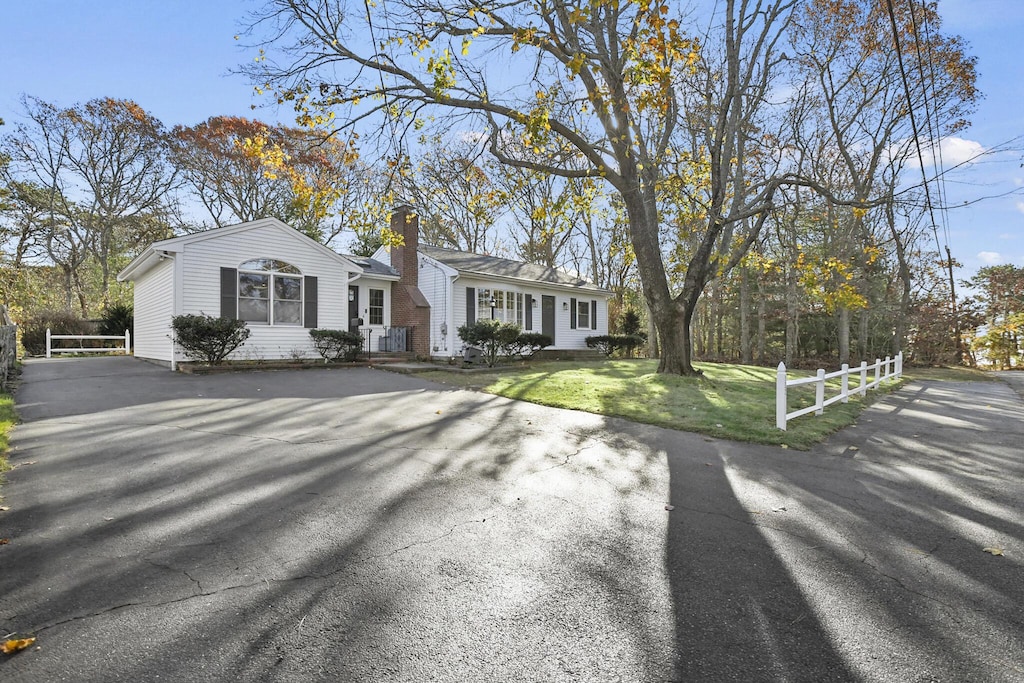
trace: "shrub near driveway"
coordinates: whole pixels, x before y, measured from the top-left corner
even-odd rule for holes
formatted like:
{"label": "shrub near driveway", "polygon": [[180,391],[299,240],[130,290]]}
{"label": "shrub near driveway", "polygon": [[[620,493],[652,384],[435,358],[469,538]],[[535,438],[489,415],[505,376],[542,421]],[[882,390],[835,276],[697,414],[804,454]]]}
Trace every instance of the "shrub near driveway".
{"label": "shrub near driveway", "polygon": [[[535,363],[523,370],[460,376],[442,372],[426,373],[420,376],[440,382],[476,388],[490,393],[540,404],[626,418],[634,421],[741,441],[788,446],[805,449],[837,430],[852,423],[867,404],[887,389],[870,391],[865,398],[851,396],[849,403],[829,406],[822,416],[807,416],[791,421],[785,433],[775,427],[775,369],[727,364],[697,363],[703,377],[685,377],[656,374],[657,360],[616,360],[595,362],[559,362]],[[791,411],[814,402],[813,385],[790,389],[788,403]],[[839,385],[838,380],[829,383],[828,394],[838,393]]]}

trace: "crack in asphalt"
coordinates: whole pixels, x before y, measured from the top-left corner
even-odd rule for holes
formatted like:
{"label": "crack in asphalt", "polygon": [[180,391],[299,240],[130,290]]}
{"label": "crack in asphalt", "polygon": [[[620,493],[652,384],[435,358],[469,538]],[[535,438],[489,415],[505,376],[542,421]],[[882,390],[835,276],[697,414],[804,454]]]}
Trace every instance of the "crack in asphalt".
{"label": "crack in asphalt", "polygon": [[[387,430],[371,434],[362,434],[358,436],[337,437],[309,440],[290,440],[272,436],[205,429],[180,425],[161,423],[131,422],[120,422],[119,428],[138,427],[143,428],[147,427],[188,432],[193,433],[242,438],[258,441],[268,441],[292,445],[309,445],[355,441],[364,441],[368,436],[377,437],[403,433],[399,430]],[[66,426],[95,426],[94,423],[83,423],[85,422],[48,420],[50,424]],[[335,427],[340,429],[342,424]]]}
{"label": "crack in asphalt", "polygon": [[394,556],[414,547],[432,544],[451,535],[460,527],[487,522],[485,518],[464,521],[454,525],[441,534],[413,542],[385,553],[369,555],[325,573],[306,574],[270,579],[261,576],[259,580],[246,583],[235,584],[208,591],[203,590],[200,581],[192,576],[188,571],[145,559],[145,562],[155,567],[173,572],[180,572],[196,585],[198,592],[158,602],[130,601],[106,607],[84,614],[80,614],[32,629],[24,629],[25,631],[38,634],[66,624],[98,617],[123,609],[133,607],[156,608],[172,605],[200,598],[215,596],[231,591],[264,585],[283,584],[305,581],[323,581],[348,570],[353,566]]}
{"label": "crack in asphalt", "polygon": [[876,566],[872,562],[868,560],[868,554],[859,548],[864,555],[861,563],[868,567],[880,576],[896,584],[899,588],[908,593],[913,594],[942,606],[947,617],[959,626],[963,626],[963,622],[956,615],[956,607],[935,597],[909,587],[900,578],[887,573]]}

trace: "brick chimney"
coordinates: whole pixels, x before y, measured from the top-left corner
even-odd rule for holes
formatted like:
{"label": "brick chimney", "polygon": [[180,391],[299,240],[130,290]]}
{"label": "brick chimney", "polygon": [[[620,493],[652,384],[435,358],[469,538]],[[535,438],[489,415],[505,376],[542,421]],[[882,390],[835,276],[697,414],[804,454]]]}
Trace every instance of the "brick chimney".
{"label": "brick chimney", "polygon": [[403,237],[404,245],[391,247],[391,265],[400,273],[400,281],[392,286],[391,322],[395,326],[403,326],[411,329],[412,339],[411,350],[418,356],[427,358],[430,354],[430,305],[418,286],[419,265],[418,242],[419,218],[409,205],[399,205],[392,212],[390,223],[390,230]]}

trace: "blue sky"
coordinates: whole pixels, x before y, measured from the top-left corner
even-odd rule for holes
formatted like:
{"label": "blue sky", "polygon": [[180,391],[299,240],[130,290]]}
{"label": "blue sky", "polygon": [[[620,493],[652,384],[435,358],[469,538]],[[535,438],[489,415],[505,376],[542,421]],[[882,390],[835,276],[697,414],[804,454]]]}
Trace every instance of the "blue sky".
{"label": "blue sky", "polygon": [[[17,120],[21,92],[63,106],[103,96],[133,99],[168,125],[196,123],[218,114],[253,116],[250,105],[262,103],[245,79],[229,71],[254,56],[235,39],[248,13],[263,3],[240,0],[0,0],[0,117],[11,123]],[[945,32],[964,35],[979,61],[979,86],[985,96],[970,128],[944,144],[943,154],[947,167],[971,153],[992,148],[1024,134],[1024,0],[940,0]],[[950,204],[959,206],[983,197],[1009,194],[948,211],[949,242],[954,256],[964,264],[964,276],[984,265],[999,263],[1024,264],[1024,151],[994,154],[950,175],[945,187]],[[290,111],[261,110],[254,115],[267,120],[287,119]],[[1024,140],[1014,146],[1024,149]]]}

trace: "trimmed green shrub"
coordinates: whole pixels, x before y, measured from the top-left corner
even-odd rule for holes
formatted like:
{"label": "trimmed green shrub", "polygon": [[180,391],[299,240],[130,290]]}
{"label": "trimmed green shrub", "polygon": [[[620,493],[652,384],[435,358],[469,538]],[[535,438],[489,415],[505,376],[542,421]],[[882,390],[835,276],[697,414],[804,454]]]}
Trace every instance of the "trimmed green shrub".
{"label": "trimmed green shrub", "polygon": [[309,333],[315,348],[325,361],[334,362],[339,361],[350,362],[355,360],[363,346],[363,339],[360,334],[346,330],[311,329]]}
{"label": "trimmed green shrub", "polygon": [[631,357],[636,349],[645,343],[645,339],[641,336],[636,334],[630,335],[622,334],[624,335],[600,335],[587,337],[585,341],[588,348],[594,348],[600,350],[607,358],[617,351],[621,351],[625,355]]}
{"label": "trimmed green shrub", "polygon": [[133,306],[125,304],[113,304],[105,309],[99,324],[99,335],[123,335],[127,329],[134,337],[134,321]]}
{"label": "trimmed green shrub", "polygon": [[46,329],[50,329],[52,334],[87,335],[95,333],[91,324],[72,313],[61,310],[42,310],[19,322],[18,331],[21,338],[21,343],[26,353],[32,355],[44,355],[46,351]]}
{"label": "trimmed green shrub", "polygon": [[233,351],[243,344],[249,337],[251,333],[244,321],[221,317],[214,317],[202,314],[173,316],[172,327],[175,342],[183,351],[188,358],[197,361],[203,361],[211,365],[218,365]]}
{"label": "trimmed green shrub", "polygon": [[516,345],[515,354],[527,359],[532,358],[539,351],[553,344],[553,339],[548,335],[542,333],[532,332],[524,332],[519,335],[516,341]]}
{"label": "trimmed green shrub", "polygon": [[480,348],[482,357],[488,366],[493,367],[501,355],[507,356],[515,354],[517,341],[521,333],[520,327],[513,323],[503,323],[497,320],[486,319],[470,324],[460,326],[457,331],[460,338],[468,345]]}

